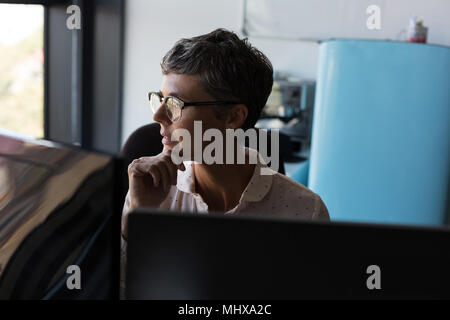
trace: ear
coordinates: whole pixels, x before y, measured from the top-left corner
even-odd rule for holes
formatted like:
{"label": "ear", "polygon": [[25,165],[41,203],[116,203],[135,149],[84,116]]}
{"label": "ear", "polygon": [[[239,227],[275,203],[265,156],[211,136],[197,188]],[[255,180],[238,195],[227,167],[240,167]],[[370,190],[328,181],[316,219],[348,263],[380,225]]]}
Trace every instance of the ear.
{"label": "ear", "polygon": [[244,123],[248,115],[248,109],[246,105],[244,104],[237,104],[227,113],[226,124],[226,128],[229,129],[236,129],[241,127]]}

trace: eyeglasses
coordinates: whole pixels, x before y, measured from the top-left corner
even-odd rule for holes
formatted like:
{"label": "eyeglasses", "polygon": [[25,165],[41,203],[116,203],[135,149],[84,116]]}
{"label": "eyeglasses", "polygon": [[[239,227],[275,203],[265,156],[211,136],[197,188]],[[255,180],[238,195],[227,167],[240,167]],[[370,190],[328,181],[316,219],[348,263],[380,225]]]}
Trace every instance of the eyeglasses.
{"label": "eyeglasses", "polygon": [[224,101],[195,102],[185,102],[177,97],[171,96],[163,97],[160,92],[149,92],[148,96],[150,103],[150,107],[153,113],[157,113],[156,112],[163,103],[164,103],[167,115],[172,122],[178,121],[182,115],[182,111],[185,107],[192,106],[205,106],[222,105],[237,104],[240,102]]}

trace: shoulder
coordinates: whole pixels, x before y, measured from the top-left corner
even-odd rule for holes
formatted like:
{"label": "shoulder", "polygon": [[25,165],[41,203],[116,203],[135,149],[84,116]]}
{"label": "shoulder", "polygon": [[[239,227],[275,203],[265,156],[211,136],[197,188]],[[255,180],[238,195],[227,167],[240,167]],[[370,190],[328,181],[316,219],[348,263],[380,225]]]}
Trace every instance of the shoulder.
{"label": "shoulder", "polygon": [[283,201],[285,207],[290,206],[290,212],[297,212],[297,215],[305,216],[314,219],[322,219],[329,220],[329,215],[326,206],[320,196],[305,186],[284,175],[276,172],[273,176],[272,189],[272,196]]}
{"label": "shoulder", "polygon": [[282,174],[278,173],[274,173],[273,176],[273,187],[280,190],[288,191],[288,193],[295,195],[299,195],[303,194],[306,196],[314,197],[315,193],[305,186]]}

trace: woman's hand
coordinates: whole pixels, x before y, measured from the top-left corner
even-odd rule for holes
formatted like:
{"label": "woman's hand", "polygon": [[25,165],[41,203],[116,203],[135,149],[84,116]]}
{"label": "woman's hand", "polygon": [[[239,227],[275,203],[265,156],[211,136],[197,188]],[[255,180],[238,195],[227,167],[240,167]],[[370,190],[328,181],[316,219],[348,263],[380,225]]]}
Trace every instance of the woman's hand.
{"label": "woman's hand", "polygon": [[159,207],[160,205],[167,196],[169,190],[172,185],[176,185],[177,181],[177,170],[185,171],[185,167],[182,162],[178,165],[174,164],[171,158],[172,150],[165,147],[161,153],[155,156],[149,157],[143,157],[133,160],[128,167],[129,187],[128,195],[126,201],[128,209],[123,211],[122,222],[122,234],[125,240],[127,239],[127,220],[129,212],[134,208],[141,207]]}
{"label": "woman's hand", "polygon": [[164,149],[161,153],[156,156],[150,157],[143,157],[133,160],[131,164],[128,166],[129,186],[130,204],[132,208],[147,206],[158,207],[167,196],[168,191],[172,185],[176,185],[177,181],[177,170],[179,169],[183,171],[186,170],[182,162],[178,167],[172,162],[170,149]]}
{"label": "woman's hand", "polygon": [[156,156],[150,157],[143,157],[136,159],[128,166],[129,188],[129,207],[127,211],[123,213],[122,236],[127,240],[127,218],[129,213],[133,208],[149,206],[152,207],[158,207],[167,196],[169,190],[172,185],[176,185],[177,181],[177,170],[185,171],[184,164],[176,165],[172,162],[171,155],[171,150],[165,149],[161,153]]}

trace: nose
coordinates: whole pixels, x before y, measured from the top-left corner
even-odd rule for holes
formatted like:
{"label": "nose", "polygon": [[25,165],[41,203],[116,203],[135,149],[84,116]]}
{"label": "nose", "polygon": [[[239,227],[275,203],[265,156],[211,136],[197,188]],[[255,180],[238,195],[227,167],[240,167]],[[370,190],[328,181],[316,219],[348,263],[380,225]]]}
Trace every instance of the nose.
{"label": "nose", "polygon": [[153,119],[154,121],[167,126],[171,124],[171,122],[167,114],[164,103],[162,103],[155,113],[154,112]]}

